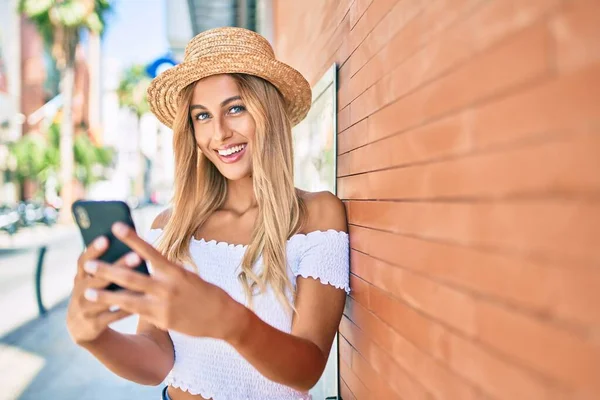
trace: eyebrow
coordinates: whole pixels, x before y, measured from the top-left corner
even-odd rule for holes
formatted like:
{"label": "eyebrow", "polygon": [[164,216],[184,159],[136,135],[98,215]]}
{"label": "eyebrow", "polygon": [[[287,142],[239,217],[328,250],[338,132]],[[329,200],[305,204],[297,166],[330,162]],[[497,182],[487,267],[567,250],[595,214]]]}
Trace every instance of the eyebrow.
{"label": "eyebrow", "polygon": [[[232,101],[241,100],[241,98],[238,94],[238,96],[234,96],[226,99],[222,102],[221,102],[220,106],[223,107]],[[202,109],[206,110],[208,109],[204,106],[199,104],[195,105],[191,105],[190,107],[190,110],[197,109]]]}

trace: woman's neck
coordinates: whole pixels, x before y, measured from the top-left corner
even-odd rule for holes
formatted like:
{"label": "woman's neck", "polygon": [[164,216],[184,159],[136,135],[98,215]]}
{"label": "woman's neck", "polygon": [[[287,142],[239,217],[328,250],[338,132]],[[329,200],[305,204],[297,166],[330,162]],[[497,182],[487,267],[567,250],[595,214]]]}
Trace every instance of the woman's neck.
{"label": "woman's neck", "polygon": [[221,208],[222,210],[226,210],[234,212],[237,214],[241,215],[254,208],[257,207],[257,202],[254,191],[252,177],[248,177],[234,181],[228,179],[227,186],[227,196],[224,203]]}

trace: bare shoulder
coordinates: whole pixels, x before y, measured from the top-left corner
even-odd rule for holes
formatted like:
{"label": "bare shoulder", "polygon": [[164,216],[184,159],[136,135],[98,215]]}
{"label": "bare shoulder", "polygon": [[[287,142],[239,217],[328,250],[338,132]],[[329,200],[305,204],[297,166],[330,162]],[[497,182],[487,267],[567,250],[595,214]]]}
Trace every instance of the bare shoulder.
{"label": "bare shoulder", "polygon": [[162,212],[157,215],[152,224],[151,229],[162,229],[166,226],[171,216],[172,210],[173,209],[169,208],[162,211]]}
{"label": "bare shoulder", "polygon": [[306,205],[308,214],[306,223],[303,231],[306,233],[321,230],[319,231],[333,230],[347,232],[347,224],[345,207],[342,201],[332,193],[328,191],[316,192],[305,192],[301,191],[300,193]]}

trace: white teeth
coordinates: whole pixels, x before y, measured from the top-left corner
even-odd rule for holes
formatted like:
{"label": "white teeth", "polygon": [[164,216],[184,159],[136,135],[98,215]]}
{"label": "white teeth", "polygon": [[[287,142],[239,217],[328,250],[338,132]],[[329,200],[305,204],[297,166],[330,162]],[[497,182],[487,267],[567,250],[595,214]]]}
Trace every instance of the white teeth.
{"label": "white teeth", "polygon": [[236,153],[244,149],[245,148],[245,144],[241,144],[243,145],[234,146],[224,150],[218,150],[219,155],[226,156]]}

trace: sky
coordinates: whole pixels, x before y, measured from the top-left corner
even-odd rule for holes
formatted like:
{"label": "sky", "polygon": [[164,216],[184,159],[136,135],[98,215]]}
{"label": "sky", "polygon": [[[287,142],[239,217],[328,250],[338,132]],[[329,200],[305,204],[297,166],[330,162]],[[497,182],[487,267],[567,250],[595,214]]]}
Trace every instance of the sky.
{"label": "sky", "polygon": [[113,6],[114,10],[107,22],[107,29],[104,36],[102,48],[104,57],[108,59],[119,60],[123,67],[136,63],[146,64],[165,54],[168,49],[165,9],[165,0],[113,0]]}

